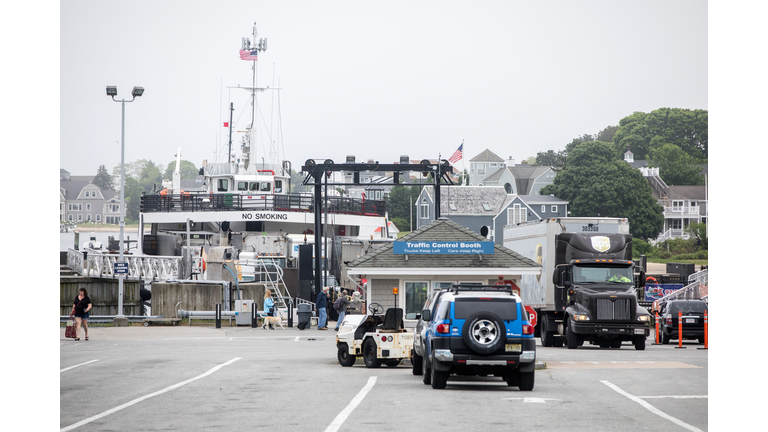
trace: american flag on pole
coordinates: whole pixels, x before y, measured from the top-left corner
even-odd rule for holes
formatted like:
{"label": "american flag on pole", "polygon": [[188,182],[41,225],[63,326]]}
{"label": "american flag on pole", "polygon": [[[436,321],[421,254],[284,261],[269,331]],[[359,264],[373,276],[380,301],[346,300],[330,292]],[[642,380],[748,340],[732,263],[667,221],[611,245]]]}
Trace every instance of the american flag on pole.
{"label": "american flag on pole", "polygon": [[240,56],[241,60],[252,61],[256,61],[257,59],[257,54],[258,50],[252,50],[252,51],[240,49]]}
{"label": "american flag on pole", "polygon": [[448,162],[455,163],[463,158],[463,142],[459,147],[453,154],[450,158]]}

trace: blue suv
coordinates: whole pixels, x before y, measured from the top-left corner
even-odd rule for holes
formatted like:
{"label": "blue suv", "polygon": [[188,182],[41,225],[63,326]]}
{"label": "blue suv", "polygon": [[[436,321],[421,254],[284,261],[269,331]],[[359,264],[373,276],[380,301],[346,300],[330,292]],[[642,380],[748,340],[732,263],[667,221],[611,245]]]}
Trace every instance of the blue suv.
{"label": "blue suv", "polygon": [[502,286],[455,284],[439,295],[431,308],[423,310],[420,318],[426,328],[420,340],[422,357],[419,362],[413,362],[414,366],[420,363],[423,382],[435,389],[445,389],[449,375],[476,376],[499,376],[510,386],[518,386],[520,390],[529,391],[534,388],[535,358],[535,347],[534,330],[528,321],[524,306],[519,296],[509,288]]}

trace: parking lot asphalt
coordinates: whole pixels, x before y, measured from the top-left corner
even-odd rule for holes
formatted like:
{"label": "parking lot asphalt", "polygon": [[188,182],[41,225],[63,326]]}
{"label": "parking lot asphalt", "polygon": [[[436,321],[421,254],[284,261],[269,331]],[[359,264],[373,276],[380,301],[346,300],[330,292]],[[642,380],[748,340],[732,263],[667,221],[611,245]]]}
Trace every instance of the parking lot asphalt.
{"label": "parking lot asphalt", "polygon": [[[537,346],[537,361],[548,364],[546,369],[537,370],[535,389],[524,393],[495,377],[450,377],[446,390],[435,390],[423,384],[420,376],[413,375],[408,361],[394,368],[367,369],[359,358],[354,367],[341,367],[336,358],[335,331],[291,328],[271,330],[194,324],[190,326],[163,326],[97,327],[90,330],[91,341],[65,339],[60,330],[59,415],[57,424],[61,430],[89,431],[138,429],[145,430],[252,430],[256,428],[275,430],[325,431],[380,430],[498,430],[510,422],[509,413],[514,412],[515,427],[549,429],[568,423],[570,430],[708,430],[708,352],[686,341],[683,351],[671,345],[653,345],[650,337],[645,351],[637,351],[627,343],[620,349],[602,349],[588,345],[575,350]],[[464,407],[470,402],[480,404],[472,416],[467,416]]]}

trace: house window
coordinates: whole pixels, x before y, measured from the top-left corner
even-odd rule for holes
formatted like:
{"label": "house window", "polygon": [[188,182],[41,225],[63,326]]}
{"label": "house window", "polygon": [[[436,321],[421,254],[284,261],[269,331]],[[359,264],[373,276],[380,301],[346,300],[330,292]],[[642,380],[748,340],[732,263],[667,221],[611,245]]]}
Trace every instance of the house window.
{"label": "house window", "polygon": [[102,215],[98,214],[97,213],[95,221],[96,220],[98,222],[102,221],[101,220],[101,216]]}
{"label": "house window", "polygon": [[91,211],[91,205],[92,204],[88,203],[86,205],[86,211]]}
{"label": "house window", "polygon": [[483,203],[482,206],[485,211],[491,211],[491,207],[487,203]]}
{"label": "house window", "polygon": [[513,192],[513,191],[512,187],[510,183],[505,183],[504,187],[507,194],[512,194]]}
{"label": "house window", "polygon": [[91,221],[91,214],[87,214],[86,217],[86,221]]}
{"label": "house window", "polygon": [[421,313],[422,309],[427,297],[429,282],[405,282],[405,314],[414,313]]}
{"label": "house window", "polygon": [[508,218],[507,225],[514,225],[527,222],[527,213],[525,208],[519,204],[514,204],[512,208],[508,208]]}
{"label": "house window", "polygon": [[70,214],[68,216],[68,221],[73,221],[73,216],[74,215]]}
{"label": "house window", "polygon": [[420,205],[420,218],[423,219],[428,219],[429,217],[429,206],[425,204],[421,204],[423,205]]}
{"label": "house window", "polygon": [[78,214],[77,217],[77,221],[80,222],[83,220],[83,216],[82,214]]}
{"label": "house window", "polygon": [[477,165],[477,173],[480,175],[484,175],[485,173],[485,168],[486,168],[485,164],[481,163]]}
{"label": "house window", "polygon": [[684,205],[684,201],[673,201],[672,203],[673,211],[680,211]]}
{"label": "house window", "polygon": [[551,212],[553,213],[557,213],[558,210],[556,205],[552,205],[551,208]]}
{"label": "house window", "polygon": [[545,213],[546,211],[546,207],[547,206],[543,205],[541,207],[541,213]]}
{"label": "house window", "polygon": [[671,229],[682,229],[682,220],[680,219],[671,219],[671,225],[672,223]]}

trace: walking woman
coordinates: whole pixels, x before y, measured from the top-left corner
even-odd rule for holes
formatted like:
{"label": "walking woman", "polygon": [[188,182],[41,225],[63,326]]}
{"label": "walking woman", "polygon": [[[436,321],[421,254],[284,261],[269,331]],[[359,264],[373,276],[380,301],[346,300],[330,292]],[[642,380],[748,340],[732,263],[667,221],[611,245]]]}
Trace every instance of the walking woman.
{"label": "walking woman", "polygon": [[[274,302],[271,296],[271,290],[267,289],[265,292],[263,310],[267,316],[274,316]],[[269,327],[270,329],[274,329],[273,325],[270,322]]]}
{"label": "walking woman", "polygon": [[79,295],[74,299],[73,310],[75,314],[76,326],[76,336],[75,341],[80,341],[79,335],[81,322],[85,332],[85,340],[89,341],[87,321],[89,317],[89,313],[92,308],[91,300],[88,296],[87,291],[83,286],[79,290]]}

